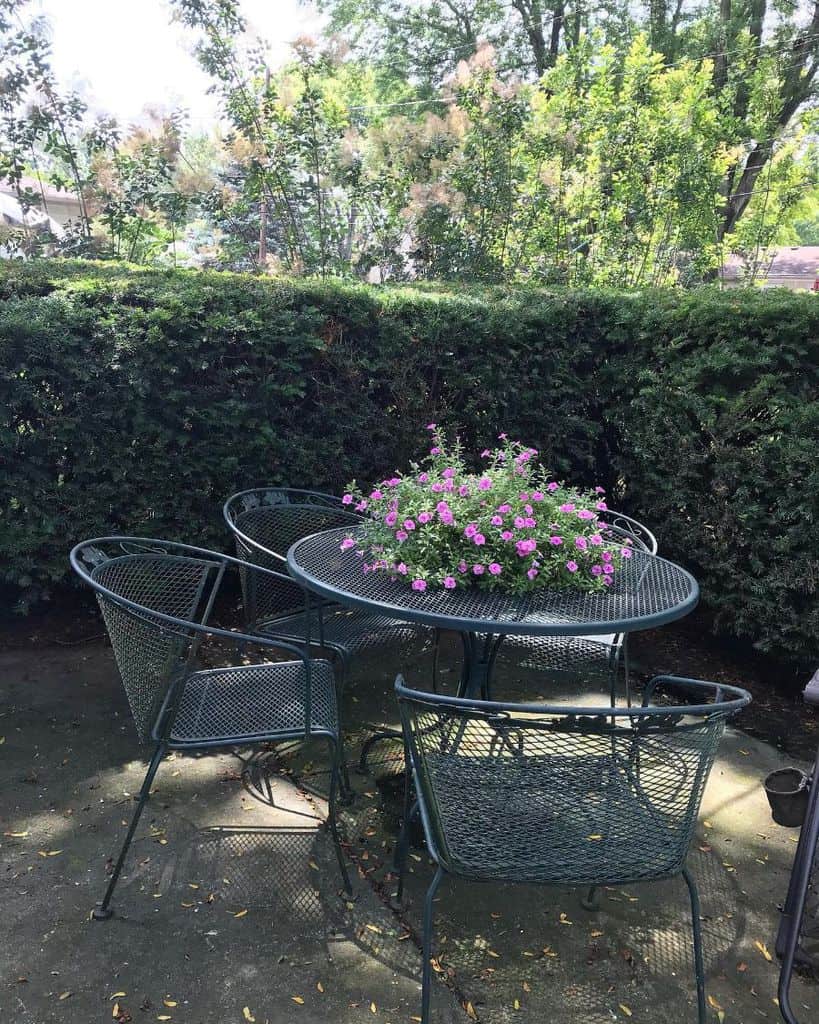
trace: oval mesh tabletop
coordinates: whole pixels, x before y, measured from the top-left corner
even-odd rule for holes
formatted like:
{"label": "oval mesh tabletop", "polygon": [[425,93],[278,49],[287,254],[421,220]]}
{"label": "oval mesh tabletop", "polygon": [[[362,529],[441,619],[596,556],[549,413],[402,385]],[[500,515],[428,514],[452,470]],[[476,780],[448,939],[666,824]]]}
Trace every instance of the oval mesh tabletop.
{"label": "oval mesh tabletop", "polygon": [[561,635],[617,633],[649,628],[683,617],[695,607],[699,596],[698,584],[688,572],[672,562],[637,550],[618,572],[613,585],[603,592],[587,593],[569,589],[545,588],[520,596],[474,587],[453,590],[431,589],[424,592],[412,591],[408,582],[392,578],[382,572],[363,572],[361,559],[352,550],[341,552],[340,541],[351,533],[348,529],[334,529],[312,535],[295,543],[288,552],[288,564],[292,575],[310,590],[347,605],[380,609],[395,617],[462,632],[539,635]]}

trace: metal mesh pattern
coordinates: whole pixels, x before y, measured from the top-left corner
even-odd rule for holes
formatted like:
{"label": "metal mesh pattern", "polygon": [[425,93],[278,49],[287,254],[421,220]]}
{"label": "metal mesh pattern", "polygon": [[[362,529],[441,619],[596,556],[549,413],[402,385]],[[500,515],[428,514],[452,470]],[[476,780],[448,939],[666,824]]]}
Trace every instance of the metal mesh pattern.
{"label": "metal mesh pattern", "polygon": [[542,589],[520,597],[474,587],[465,589],[413,591],[406,583],[378,573],[364,573],[355,551],[340,552],[339,544],[349,530],[334,530],[304,538],[290,549],[288,560],[292,575],[325,596],[440,627],[498,634],[560,635],[614,633],[656,625],[682,617],[694,607],[698,598],[698,587],[692,576],[679,566],[638,549],[615,576],[615,583],[604,592],[585,593],[570,589]]}
{"label": "metal mesh pattern", "polygon": [[575,885],[614,884],[669,876],[681,871],[692,836],[703,790],[725,724],[721,715],[689,720],[672,715],[665,722],[630,724],[628,717],[615,727],[604,714],[586,718],[479,713],[401,698],[402,721],[411,739],[417,785],[440,863],[449,871],[477,878]]}
{"label": "metal mesh pattern", "polygon": [[[321,641],[330,648],[342,649],[353,654],[369,648],[388,645],[393,648],[402,651],[416,646],[418,642],[418,629],[410,623],[359,609],[338,608],[327,606],[321,610],[321,631],[318,611],[311,613],[309,626],[311,643],[317,644]],[[290,616],[257,623],[257,628],[285,639],[305,642],[305,615]]]}
{"label": "metal mesh pattern", "polygon": [[586,678],[590,676],[608,678],[609,673],[613,670],[616,651],[620,638],[618,634],[604,634],[598,638],[574,636],[559,637],[522,636],[512,635],[505,638],[499,652],[499,658],[512,657],[523,667],[558,674],[564,673],[573,676],[581,674]]}
{"label": "metal mesh pattern", "polygon": [[[314,533],[340,527],[348,530],[360,522],[360,518],[342,505],[339,498],[319,493],[282,488],[263,488],[234,495],[225,505],[225,516],[235,535],[239,557],[268,568],[281,570],[287,552],[293,543]],[[322,611],[322,630],[315,612],[309,622],[311,642],[317,643],[320,636],[327,646],[352,653],[387,644],[403,648],[412,646],[418,637],[418,629],[407,622],[377,612],[325,607]],[[296,584],[289,588],[274,580],[252,578],[243,584],[243,594],[248,621],[271,634],[304,642],[306,635],[305,602],[303,590]]]}
{"label": "metal mesh pattern", "polygon": [[[247,743],[273,735],[304,734],[307,729],[307,702],[306,671],[302,662],[278,662],[273,665],[247,666],[208,670],[192,674],[185,683],[171,731],[171,742],[175,745],[208,741],[225,742],[234,739]],[[311,661],[309,730],[338,735],[338,725],[333,670],[328,662]]]}
{"label": "metal mesh pattern", "polygon": [[[182,627],[172,627],[149,615],[125,608],[98,594],[98,599],[139,737],[147,740],[171,681],[184,667],[193,635]],[[154,611],[190,620],[201,600],[212,564],[196,560],[174,558],[156,554],[139,554],[110,559],[97,566],[90,574],[94,580],[124,599],[147,605]]]}

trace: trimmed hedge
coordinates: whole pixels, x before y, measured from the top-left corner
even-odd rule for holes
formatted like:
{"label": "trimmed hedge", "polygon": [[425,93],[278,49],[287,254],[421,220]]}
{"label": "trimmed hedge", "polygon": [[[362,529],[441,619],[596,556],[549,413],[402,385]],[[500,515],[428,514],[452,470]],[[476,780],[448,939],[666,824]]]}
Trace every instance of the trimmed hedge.
{"label": "trimmed hedge", "polygon": [[148,272],[117,265],[55,262],[0,264],[0,537],[2,579],[15,587],[24,606],[67,578],[66,549],[79,538],[119,530],[225,546],[220,504],[230,492],[263,482],[339,490],[353,477],[369,481],[418,454],[429,419],[459,428],[466,441],[480,449],[502,429],[538,447],[556,472],[582,484],[605,483],[620,505],[643,516],[658,532],[664,553],[689,565],[698,576],[717,628],[791,660],[815,658],[819,628],[817,513],[819,509],[819,301],[782,292],[611,293],[387,288],[182,271]]}

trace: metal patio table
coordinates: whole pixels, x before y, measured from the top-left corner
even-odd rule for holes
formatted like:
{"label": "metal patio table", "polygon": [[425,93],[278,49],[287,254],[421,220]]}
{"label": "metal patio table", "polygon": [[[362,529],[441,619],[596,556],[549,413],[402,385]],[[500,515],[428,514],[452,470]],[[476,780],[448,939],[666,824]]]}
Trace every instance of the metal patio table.
{"label": "metal patio table", "polygon": [[569,589],[543,588],[520,596],[476,587],[449,589],[438,587],[421,592],[410,589],[409,581],[395,579],[378,571],[365,572],[354,548],[342,553],[340,543],[346,536],[356,536],[356,530],[332,529],[303,538],[290,547],[287,558],[290,574],[311,592],[344,605],[369,609],[401,619],[459,633],[464,643],[465,661],[459,696],[486,696],[495,655],[505,635],[590,636],[631,632],[651,628],[682,618],[695,608],[700,594],[697,582],[685,569],[660,557],[636,549],[615,575],[615,582],[604,591],[587,593]]}

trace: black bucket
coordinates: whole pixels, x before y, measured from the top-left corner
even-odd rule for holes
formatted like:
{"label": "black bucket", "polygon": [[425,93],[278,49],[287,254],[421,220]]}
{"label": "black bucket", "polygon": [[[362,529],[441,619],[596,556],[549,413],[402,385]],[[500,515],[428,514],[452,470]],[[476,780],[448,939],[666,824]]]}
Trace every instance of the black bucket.
{"label": "black bucket", "polygon": [[766,777],[764,785],[774,821],[782,826],[791,827],[802,827],[808,806],[810,787],[810,780],[800,769],[790,767],[773,771]]}

